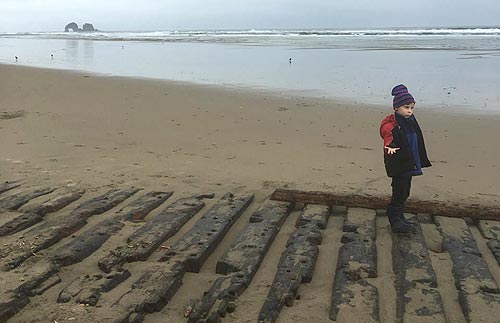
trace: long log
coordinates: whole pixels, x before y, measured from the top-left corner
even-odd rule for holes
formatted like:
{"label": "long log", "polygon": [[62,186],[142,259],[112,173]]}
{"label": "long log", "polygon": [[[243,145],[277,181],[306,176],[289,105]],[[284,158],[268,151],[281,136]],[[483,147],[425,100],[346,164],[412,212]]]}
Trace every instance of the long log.
{"label": "long log", "polygon": [[[389,201],[388,197],[358,194],[338,193],[315,191],[305,191],[289,189],[276,189],[271,196],[271,200],[294,202],[299,202],[311,204],[319,204],[335,206],[340,206],[357,207],[373,209],[385,209]],[[485,205],[451,202],[431,201],[412,198],[407,203],[405,209],[407,213],[422,213],[450,217],[457,217],[461,218],[466,217],[482,220],[500,220],[500,206],[496,207]]]}

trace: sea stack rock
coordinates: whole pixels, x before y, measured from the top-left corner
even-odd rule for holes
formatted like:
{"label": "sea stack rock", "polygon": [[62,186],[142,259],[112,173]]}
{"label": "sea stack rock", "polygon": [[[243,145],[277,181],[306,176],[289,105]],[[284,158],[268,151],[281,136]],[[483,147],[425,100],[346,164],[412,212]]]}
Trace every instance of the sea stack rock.
{"label": "sea stack rock", "polygon": [[78,27],[78,25],[74,22],[70,22],[72,23],[67,24],[65,28],[65,32],[69,32],[71,30],[74,32],[91,32],[98,31],[98,29],[95,29],[93,25],[91,23],[87,23],[83,24],[83,28],[82,29]]}
{"label": "sea stack rock", "polygon": [[69,30],[73,30],[71,31],[75,32],[79,31],[78,25],[74,22],[70,22],[72,23],[68,23],[65,27],[65,32],[69,32]]}
{"label": "sea stack rock", "polygon": [[84,24],[83,25],[83,31],[85,32],[89,32],[96,31],[91,23],[86,23]]}

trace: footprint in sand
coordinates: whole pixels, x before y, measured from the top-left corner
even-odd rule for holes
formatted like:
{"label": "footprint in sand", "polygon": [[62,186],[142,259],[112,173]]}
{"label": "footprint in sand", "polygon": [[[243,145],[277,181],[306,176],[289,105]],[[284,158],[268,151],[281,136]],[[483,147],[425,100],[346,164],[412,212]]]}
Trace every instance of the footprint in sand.
{"label": "footprint in sand", "polygon": [[23,110],[17,110],[15,111],[0,111],[0,120],[5,120],[17,118],[22,117],[25,115],[25,111]]}
{"label": "footprint in sand", "polygon": [[342,145],[333,145],[332,143],[326,142],[328,143],[323,143],[323,145],[329,148],[337,148],[344,149],[348,149],[352,148],[350,146]]}

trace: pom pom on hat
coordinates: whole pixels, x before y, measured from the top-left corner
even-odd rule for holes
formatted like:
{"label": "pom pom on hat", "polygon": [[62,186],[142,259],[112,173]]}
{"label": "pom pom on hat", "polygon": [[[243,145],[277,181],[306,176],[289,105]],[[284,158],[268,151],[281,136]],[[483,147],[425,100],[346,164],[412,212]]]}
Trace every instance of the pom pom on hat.
{"label": "pom pom on hat", "polygon": [[393,108],[395,109],[406,104],[411,103],[415,103],[415,101],[413,97],[408,91],[407,87],[405,85],[401,84],[396,86],[392,89],[391,94],[394,96],[393,101]]}

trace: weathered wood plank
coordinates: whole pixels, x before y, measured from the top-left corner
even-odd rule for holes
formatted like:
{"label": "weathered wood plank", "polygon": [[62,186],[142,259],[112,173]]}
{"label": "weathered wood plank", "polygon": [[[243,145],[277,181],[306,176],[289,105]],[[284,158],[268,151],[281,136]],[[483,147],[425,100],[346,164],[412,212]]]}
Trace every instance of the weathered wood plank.
{"label": "weathered wood plank", "polygon": [[280,228],[288,215],[294,207],[295,205],[294,203],[274,201],[268,199],[263,202],[254,212],[249,219],[249,223],[253,223],[266,222],[277,225]]}
{"label": "weathered wood plank", "polygon": [[0,226],[0,236],[5,236],[10,235],[25,229],[39,222],[43,221],[43,216],[38,214],[34,213],[25,212],[18,215]]}
{"label": "weathered wood plank", "polygon": [[173,193],[172,191],[167,192],[161,191],[153,191],[145,194],[138,199],[132,202],[128,205],[116,212],[116,216],[128,221],[137,222],[142,221],[150,212],[158,207],[171,197]]}
{"label": "weathered wood plank", "polygon": [[115,217],[102,221],[96,225],[84,231],[72,240],[50,253],[51,260],[62,266],[68,266],[79,262],[91,255],[95,251],[99,249],[109,238],[123,228],[124,224]]}
{"label": "weathered wood plank", "polygon": [[22,214],[0,226],[0,236],[9,235],[20,231],[42,221],[44,216],[48,213],[56,212],[82,197],[83,191],[73,191],[71,192],[67,192],[50,199],[42,204],[24,211]]}
{"label": "weathered wood plank", "polygon": [[117,205],[138,191],[135,187],[120,191],[116,190],[112,190],[100,196],[83,203],[69,214],[67,217],[61,216],[45,222],[31,229],[27,232],[14,243],[9,246],[7,251],[2,255],[6,258],[2,260],[4,269],[9,270],[15,268],[27,259],[31,257],[41,250],[48,248],[63,238],[72,234],[81,228],[87,223],[87,219],[91,216],[103,213]]}
{"label": "weathered wood plank", "polygon": [[[385,209],[389,201],[388,197],[373,196],[369,195],[308,191],[304,191],[288,189],[276,189],[271,196],[272,200],[315,204],[332,205],[339,205],[372,209]],[[466,216],[474,219],[495,220],[500,221],[500,208],[493,206],[472,204],[468,205],[455,202],[428,201],[411,198],[405,206],[406,212],[413,213],[425,213],[433,215],[438,215],[450,217],[462,217]]]}
{"label": "weathered wood plank", "polygon": [[5,192],[18,187],[21,185],[19,181],[6,181],[2,183],[0,183],[0,194],[4,193]]}
{"label": "weathered wood plank", "polygon": [[228,193],[224,196],[204,214],[184,237],[172,246],[170,251],[161,258],[160,262],[153,265],[133,284],[131,289],[121,296],[115,304],[109,309],[121,315],[118,322],[141,322],[145,314],[157,311],[164,307],[182,284],[182,277],[186,271],[198,272],[202,264],[219,243],[223,236],[250,203],[254,195]]}
{"label": "weathered wood plank", "polygon": [[74,280],[60,292],[57,301],[59,303],[65,303],[73,299],[78,303],[93,306],[95,306],[103,292],[108,292],[127,279],[132,275],[127,269],[119,269],[105,275],[101,274],[85,275],[79,277]]}
{"label": "weathered wood plank", "polygon": [[85,192],[85,190],[73,190],[75,191],[64,192],[46,201],[39,205],[30,208],[25,210],[23,208],[23,212],[32,213],[37,214],[41,216],[45,216],[46,214],[56,212],[67,206],[73,202],[81,198],[81,197]]}
{"label": "weathered wood plank", "polygon": [[[153,209],[165,201],[172,194],[168,192],[151,192],[143,196],[116,212],[113,218],[105,220],[81,234],[78,238],[55,250],[48,255],[49,262],[45,265],[36,263],[27,267],[34,267],[34,270],[25,270],[26,283],[19,286],[3,296],[0,302],[0,316],[7,318],[13,315],[29,302],[28,297],[36,294],[40,294],[61,281],[56,274],[60,267],[54,263],[65,266],[80,261],[97,249],[113,233],[124,224],[118,221],[128,218],[132,215],[144,216]],[[91,305],[95,305],[101,293],[109,290],[129,277],[130,273],[125,270],[118,270],[105,276],[90,276],[85,279],[79,278],[69,287],[64,289],[60,299],[64,299],[64,293],[71,295],[68,290],[75,289],[78,281],[85,282],[75,294],[78,302]],[[118,200],[123,200],[135,193],[135,189],[118,192],[114,190],[85,203],[84,207],[78,208],[80,213],[88,217],[93,213],[89,205],[95,205],[95,212],[101,213],[117,204]],[[43,210],[49,210],[47,203]],[[6,275],[11,273],[3,273]]]}
{"label": "weathered wood plank", "polygon": [[447,217],[436,216],[435,220],[444,238],[443,244],[446,251],[450,254],[453,264],[453,272],[456,286],[458,290],[458,299],[464,314],[467,321],[473,323],[478,322],[489,323],[498,322],[498,316],[491,313],[497,313],[500,308],[500,290],[488,267],[486,262],[483,258],[472,233],[463,219],[455,219]]}
{"label": "weathered wood plank", "polygon": [[379,322],[379,309],[378,292],[377,288],[369,283],[365,278],[373,278],[377,276],[377,257],[375,241],[376,236],[375,227],[375,212],[371,210],[349,208],[344,225],[343,231],[345,232],[341,240],[343,244],[339,252],[334,283],[332,293],[332,298],[330,310],[330,319],[339,322],[350,322],[349,320],[357,322]]}
{"label": "weathered wood plank", "polygon": [[160,261],[165,261],[175,255],[182,254],[187,255],[188,272],[198,272],[206,259],[217,246],[226,233],[247,207],[253,199],[253,195],[243,194],[236,195],[229,193],[224,196],[202,216],[200,220],[190,229],[188,233],[171,247],[171,250],[167,251]]}
{"label": "weathered wood plank", "polygon": [[115,213],[112,218],[107,219],[99,223],[79,234],[76,238],[57,249],[53,253],[52,260],[60,265],[65,266],[79,262],[86,258],[95,251],[114,234],[120,230],[125,225],[121,221],[133,218],[138,219],[143,218],[152,211],[168,199],[172,194],[172,192],[160,192],[154,191],[148,193],[133,201],[126,206]]}
{"label": "weathered wood plank", "polygon": [[54,192],[55,188],[39,188],[32,191],[27,192],[23,192],[6,197],[0,200],[0,209],[12,210],[16,210],[26,203],[30,200],[35,198],[41,196]]}
{"label": "weathered wood plank", "polygon": [[93,215],[101,214],[111,209],[139,191],[140,189],[133,187],[123,190],[113,189],[102,195],[85,202],[79,205],[72,213],[77,215],[83,218],[87,218]]}
{"label": "weathered wood plank", "polygon": [[[203,298],[194,305],[189,317],[189,322],[197,322],[201,320],[206,319],[211,315],[214,317],[225,316],[230,302],[234,302],[237,297],[243,293],[252,280],[270,246],[274,240],[284,220],[290,213],[293,207],[291,203],[266,200],[250,217],[250,221],[239,233],[237,237],[217,263],[216,268],[216,272],[220,274],[234,274],[216,279],[208,291],[204,294]],[[217,302],[219,302],[218,308],[211,314],[209,313]]]}
{"label": "weathered wood plank", "polygon": [[182,279],[187,267],[184,256],[171,258],[168,262],[160,263],[156,263],[137,280],[128,291],[124,294],[112,305],[111,310],[116,311],[120,318],[114,322],[126,323],[131,322],[142,322],[144,315],[161,310],[170,300],[182,284]]}
{"label": "weathered wood plank", "polygon": [[55,274],[58,270],[57,266],[49,262],[42,261],[35,264],[31,264],[23,268],[22,273],[22,279],[19,279],[19,273],[7,272],[2,272],[2,289],[0,289],[0,322],[5,322],[26,306],[29,302],[29,297],[32,296],[39,291],[42,284]]}
{"label": "weathered wood plank", "polygon": [[228,274],[228,273],[241,271],[247,268],[251,269],[255,266],[260,264],[265,254],[269,248],[278,232],[279,228],[273,224],[265,222],[259,222],[247,227],[238,234],[238,238],[224,254],[217,263],[216,268],[216,273],[221,274]]}
{"label": "weathered wood plank", "polygon": [[[259,314],[258,322],[275,322],[277,319],[284,305],[291,306],[296,296],[301,283],[305,283],[311,281],[319,251],[318,245],[321,245],[322,239],[320,229],[315,221],[310,221],[304,223],[293,232],[288,241],[286,248],[279,261],[278,268],[269,292]],[[328,207],[324,207],[319,213],[328,212]],[[316,212],[319,209],[315,208]]]}
{"label": "weathered wood plank", "polygon": [[483,236],[488,240],[487,244],[489,248],[493,254],[499,265],[500,265],[500,221],[492,221],[482,220],[478,222],[478,227]]}
{"label": "weathered wood plank", "polygon": [[304,210],[298,218],[296,223],[296,227],[300,227],[308,223],[312,223],[317,226],[321,229],[324,230],[327,224],[329,215],[331,211],[329,208],[325,208],[323,205],[307,204],[304,209]]}
{"label": "weathered wood plank", "polygon": [[[220,302],[233,301],[240,294],[231,294],[227,292],[232,285],[231,278],[235,276],[231,275],[229,276],[219,277],[214,281],[209,290],[204,293],[203,298],[199,301],[195,303],[189,315],[188,323],[193,323],[204,322],[209,316],[212,309],[218,300]],[[225,316],[226,311],[221,311],[220,314],[216,312],[214,316],[217,317],[221,316]]]}
{"label": "weathered wood plank", "polygon": [[319,250],[317,246],[321,241],[321,235],[318,227],[308,223],[307,227],[295,230],[287,244],[287,248],[281,258],[278,266],[279,266],[269,292],[259,314],[258,318],[259,322],[275,322],[284,305],[291,306],[296,296],[301,283],[306,282],[307,278],[311,276],[318,253]]}
{"label": "weathered wood plank", "polygon": [[201,195],[198,196],[179,199],[166,208],[150,221],[136,231],[127,239],[126,244],[118,246],[107,255],[98,261],[98,265],[101,270],[105,272],[109,272],[115,267],[120,266],[126,262],[141,261],[145,260],[165,241],[171,237],[190,219],[206,204],[201,199],[207,197],[212,198],[214,195]]}
{"label": "weathered wood plank", "polygon": [[0,322],[7,322],[7,320],[13,316],[28,304],[29,304],[29,298],[24,295],[18,295],[11,293],[7,295],[3,296],[0,300]]}
{"label": "weathered wood plank", "polygon": [[32,290],[30,294],[33,295],[40,295],[44,293],[47,290],[62,282],[62,280],[59,275],[55,274],[52,276],[47,278],[47,280],[43,281],[40,285]]}
{"label": "weathered wood plank", "polygon": [[[440,294],[437,289],[437,281],[426,246],[424,242],[420,226],[417,226],[415,235],[410,235],[392,234],[393,248],[392,247],[393,267],[396,278],[395,285],[397,294],[396,301],[396,314],[398,323],[428,322],[445,323],[447,322]],[[416,223],[416,217],[409,219]]]}
{"label": "weathered wood plank", "polygon": [[216,273],[225,274],[232,272],[242,271],[250,269],[251,272],[258,268],[262,260],[277,234],[285,218],[290,214],[292,207],[292,203],[266,201],[262,206],[258,208],[250,218],[250,221],[255,221],[258,217],[260,222],[250,222],[242,229],[235,240],[217,263],[216,268]]}

